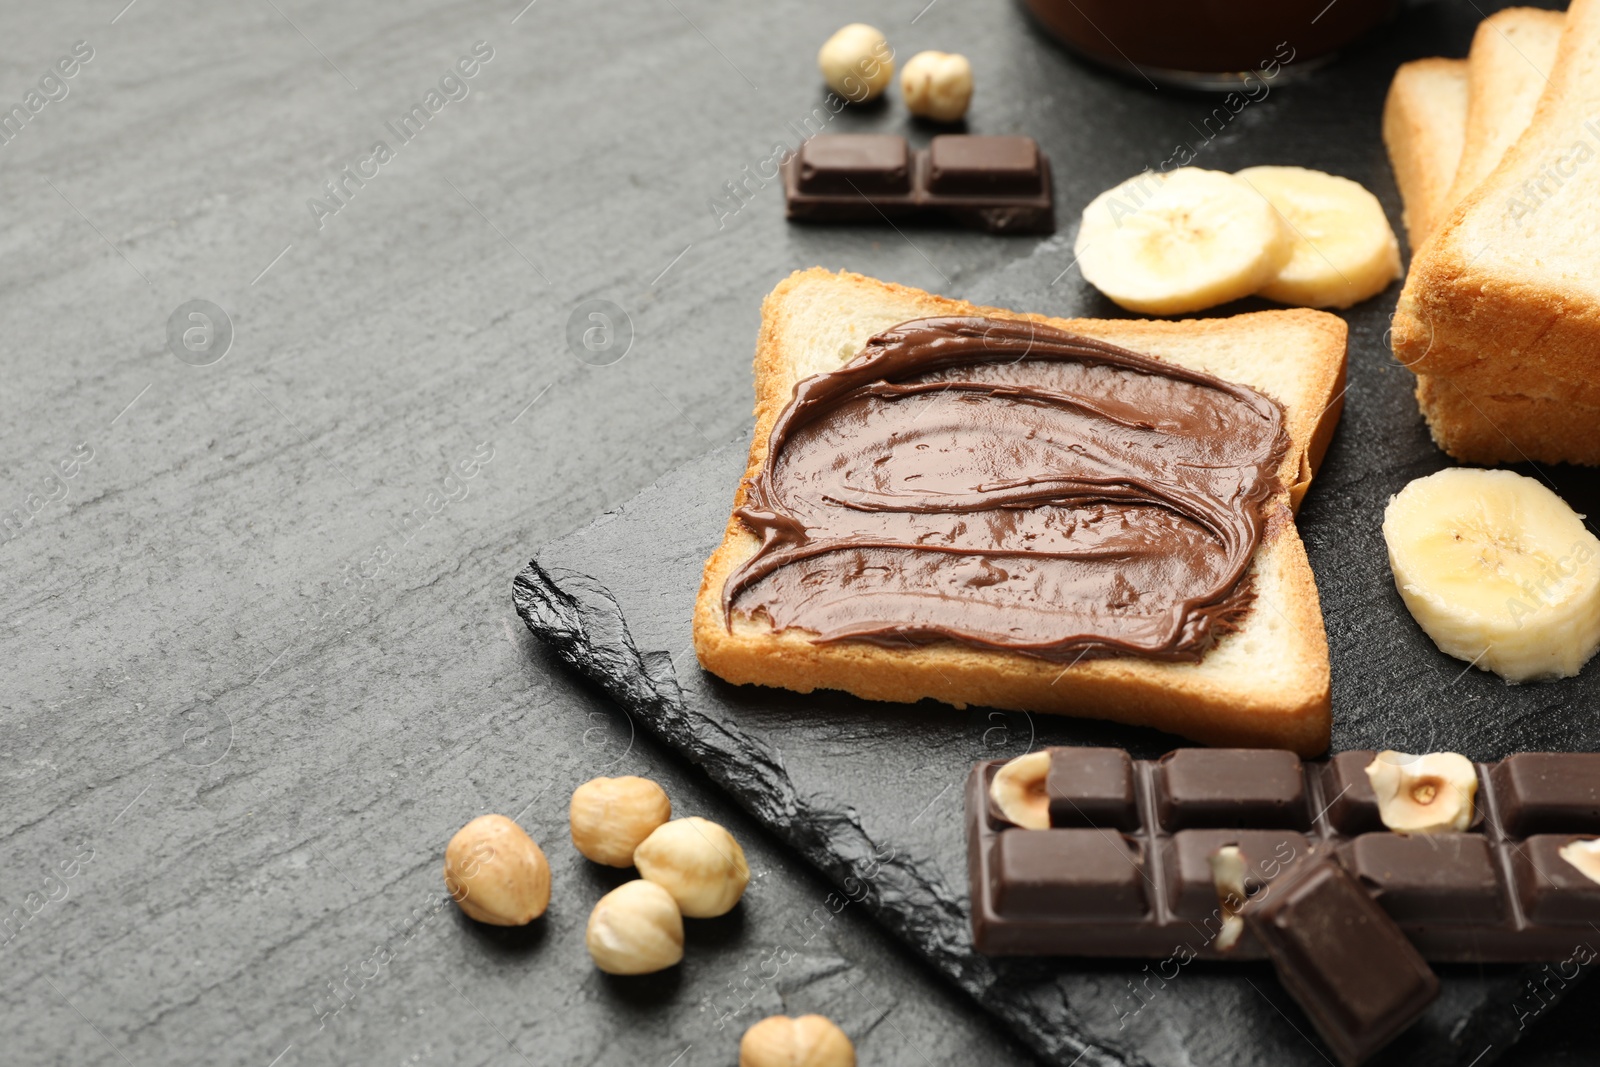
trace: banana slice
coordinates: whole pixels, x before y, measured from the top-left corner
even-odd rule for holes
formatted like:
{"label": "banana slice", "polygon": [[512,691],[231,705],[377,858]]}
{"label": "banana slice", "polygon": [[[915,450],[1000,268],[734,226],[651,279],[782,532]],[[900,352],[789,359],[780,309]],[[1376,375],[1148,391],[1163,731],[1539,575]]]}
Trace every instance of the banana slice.
{"label": "banana slice", "polygon": [[1277,209],[1292,234],[1292,250],[1288,260],[1276,277],[1259,290],[1261,296],[1287,304],[1317,308],[1345,308],[1380,293],[1401,274],[1398,241],[1377,198],[1357,182],[1318,171],[1291,166],[1259,166],[1239,171],[1235,177],[1251,186]]}
{"label": "banana slice", "polygon": [[1574,676],[1600,646],[1600,543],[1575,512],[1542,482],[1509,471],[1453,468],[1414,481],[1389,500],[1382,527],[1397,588],[1414,618],[1442,651],[1515,682]]}
{"label": "banana slice", "polygon": [[1274,278],[1289,257],[1290,235],[1268,202],[1227,173],[1183,167],[1164,175],[1147,172],[1104,192],[1085,208],[1074,249],[1083,276],[1118,305],[1136,312],[1155,315],[1179,315],[1251,295]]}

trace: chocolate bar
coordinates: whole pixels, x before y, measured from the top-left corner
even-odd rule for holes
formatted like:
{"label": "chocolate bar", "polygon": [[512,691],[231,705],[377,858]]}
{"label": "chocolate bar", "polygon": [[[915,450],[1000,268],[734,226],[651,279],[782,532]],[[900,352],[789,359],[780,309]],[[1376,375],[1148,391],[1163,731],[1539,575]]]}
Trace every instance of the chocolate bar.
{"label": "chocolate bar", "polygon": [[967,801],[974,946],[986,954],[1261,959],[1268,949],[1250,925],[1230,950],[1218,946],[1225,919],[1209,860],[1224,845],[1237,845],[1248,864],[1246,886],[1253,899],[1312,853],[1336,858],[1428,960],[1478,962],[1561,961],[1594,937],[1600,920],[1600,886],[1558,853],[1583,836],[1600,836],[1600,754],[1519,753],[1496,763],[1477,763],[1478,789],[1472,822],[1465,832],[1406,836],[1385,829],[1365,769],[1377,754],[1358,750],[1305,764],[1289,751],[1181,748],[1157,760],[1133,760],[1117,749],[1052,748],[1047,785],[1051,829],[1022,829],[1009,823],[990,799],[988,786],[1001,761],[979,763],[969,777]]}
{"label": "chocolate bar", "polygon": [[1331,855],[1322,854],[1295,863],[1270,895],[1242,909],[1247,925],[1265,945],[1281,982],[1306,1012],[1320,1034],[1346,1067],[1362,1062],[1404,1030],[1439,995],[1439,980],[1391,917]]}
{"label": "chocolate bar", "polygon": [[1014,136],[938,135],[925,150],[913,150],[903,136],[874,134],[819,134],[810,138],[782,164],[788,219],[799,221],[838,223],[912,222],[956,225],[1003,234],[1047,234],[1055,231],[1050,163],[1032,138]]}

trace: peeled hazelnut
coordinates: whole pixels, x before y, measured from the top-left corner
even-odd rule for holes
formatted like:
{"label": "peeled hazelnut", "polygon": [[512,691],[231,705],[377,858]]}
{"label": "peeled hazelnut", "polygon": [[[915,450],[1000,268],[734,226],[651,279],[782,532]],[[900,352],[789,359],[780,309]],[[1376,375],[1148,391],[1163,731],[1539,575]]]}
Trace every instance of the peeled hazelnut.
{"label": "peeled hazelnut", "polygon": [[1422,834],[1465,831],[1473,819],[1478,777],[1473,764],[1460,754],[1444,752],[1418,756],[1387,750],[1378,754],[1366,771],[1377,799],[1380,818],[1390,830],[1411,834]]}
{"label": "peeled hazelnut", "polygon": [[602,897],[595,905],[586,927],[586,946],[597,967],[608,974],[633,975],[652,973],[675,965],[683,959],[684,934],[680,911],[670,894],[660,886],[643,880],[634,880],[624,884]]}
{"label": "peeled hazelnut", "polygon": [[901,91],[908,110],[915,115],[941,122],[956,122],[966,114],[973,90],[973,76],[970,62],[963,55],[933,51],[925,51],[912,56],[901,72]]}
{"label": "peeled hazelnut", "polygon": [[597,778],[580,785],[573,793],[569,810],[569,819],[572,841],[579,852],[590,860],[613,867],[632,866],[634,852],[640,843],[671,817],[671,803],[662,788],[650,779],[634,776],[613,778]]}
{"label": "peeled hazelnut", "polygon": [[465,915],[479,922],[502,926],[522,926],[544,913],[550,900],[551,878],[547,860],[538,845],[513,821],[499,814],[489,814],[473,819],[454,835],[447,846],[444,868],[446,887]]}
{"label": "peeled hazelnut", "polygon": [[643,878],[663,887],[672,897],[685,916],[699,918],[718,917],[731,910],[741,897],[749,881],[749,869],[742,849],[724,827],[699,817],[690,817],[670,821],[657,828],[639,846],[634,855],[634,862]]}
{"label": "peeled hazelnut", "polygon": [[1215,940],[1215,947],[1222,952],[1232,949],[1244,932],[1244,922],[1239,913],[1248,898],[1246,882],[1247,867],[1241,850],[1236,846],[1225,846],[1208,856],[1222,916],[1221,928]]}
{"label": "peeled hazelnut", "polygon": [[1591,840],[1575,840],[1562,847],[1557,854],[1570,864],[1592,881],[1600,884],[1600,838]]}
{"label": "peeled hazelnut", "polygon": [[818,54],[818,64],[827,85],[851,103],[862,103],[877,97],[891,81],[894,69],[893,54],[883,34],[874,27],[860,23],[852,23],[841,28],[824,43]]}
{"label": "peeled hazelnut", "polygon": [[1046,787],[1051,755],[1046,749],[1016,757],[1000,767],[991,782],[989,795],[1005,818],[1020,827],[1032,829],[1048,829],[1050,825],[1048,797]]}
{"label": "peeled hazelnut", "polygon": [[756,1023],[745,1032],[740,1043],[739,1067],[855,1067],[856,1059],[853,1044],[840,1028],[825,1017],[813,1014],[799,1017],[773,1016]]}

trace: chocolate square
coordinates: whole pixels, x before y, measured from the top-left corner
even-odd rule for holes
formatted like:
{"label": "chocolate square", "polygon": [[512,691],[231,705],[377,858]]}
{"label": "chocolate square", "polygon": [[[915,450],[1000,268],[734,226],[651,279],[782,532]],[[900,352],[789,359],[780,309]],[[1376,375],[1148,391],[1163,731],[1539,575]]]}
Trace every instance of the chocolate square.
{"label": "chocolate square", "polygon": [[893,135],[817,135],[807,140],[800,148],[797,161],[799,190],[808,194],[856,195],[908,194],[911,190],[910,150],[905,138]]}
{"label": "chocolate square", "polygon": [[1126,752],[1120,749],[1083,747],[1052,748],[1046,786],[1052,827],[1098,827],[1132,831],[1139,827],[1139,816],[1136,804],[1132,761]]}
{"label": "chocolate square", "polygon": [[1600,753],[1522,753],[1509,756],[1495,766],[1489,777],[1498,803],[1499,816],[1505,831],[1515,837],[1544,833],[1600,833]]}
{"label": "chocolate square", "polygon": [[1310,822],[1301,761],[1294,753],[1281,750],[1211,749],[1178,749],[1159,760],[1156,778],[1157,807],[1161,824],[1168,829],[1241,827],[1309,829]]}
{"label": "chocolate square", "polygon": [[1362,835],[1340,851],[1347,869],[1369,888],[1391,917],[1401,923],[1440,924],[1498,923],[1503,919],[1504,908],[1497,870],[1489,845],[1481,835],[1447,833],[1410,836],[1384,831]]}
{"label": "chocolate square", "polygon": [[1369,832],[1386,831],[1379,814],[1376,797],[1365,769],[1377,756],[1373,750],[1353,750],[1340,753],[1330,759],[1323,773],[1323,791],[1326,814],[1336,832],[1352,836]]}
{"label": "chocolate square", "polygon": [[1591,924],[1600,925],[1600,886],[1558,854],[1571,841],[1584,839],[1575,835],[1556,834],[1532,836],[1511,854],[1516,874],[1518,896],[1526,915],[1534,922],[1587,927]]}
{"label": "chocolate square", "polygon": [[1137,844],[1116,831],[1091,829],[1009,830],[1001,832],[995,841],[992,880],[995,907],[1001,914],[1117,918],[1141,918],[1147,913],[1142,852]]}
{"label": "chocolate square", "polygon": [[1032,138],[1020,136],[939,135],[932,139],[929,150],[929,190],[938,194],[998,194],[1031,195],[1040,193],[1042,188],[1042,170],[1038,145]]}
{"label": "chocolate square", "polygon": [[1438,979],[1395,923],[1372,899],[1364,888],[1329,855],[1295,865],[1274,892],[1243,910],[1247,926],[1266,946],[1280,980],[1305,1011],[1342,1064],[1356,1064],[1365,1060],[1412,1022],[1439,993]]}
{"label": "chocolate square", "polygon": [[1207,925],[1196,929],[1202,936],[1215,937],[1220,919],[1220,903],[1209,858],[1224,846],[1233,845],[1239,848],[1246,862],[1245,892],[1253,897],[1270,884],[1293,862],[1308,855],[1312,847],[1306,836],[1293,830],[1182,830],[1171,837],[1164,859],[1169,898],[1174,914],[1182,918]]}

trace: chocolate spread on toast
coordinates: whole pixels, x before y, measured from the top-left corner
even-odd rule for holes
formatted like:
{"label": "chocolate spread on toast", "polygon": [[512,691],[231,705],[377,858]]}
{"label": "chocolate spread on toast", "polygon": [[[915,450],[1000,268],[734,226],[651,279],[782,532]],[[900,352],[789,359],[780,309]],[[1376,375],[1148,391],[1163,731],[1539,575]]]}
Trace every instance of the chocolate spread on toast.
{"label": "chocolate spread on toast", "polygon": [[1277,472],[1289,443],[1278,403],[1249,388],[1038,323],[967,317],[911,320],[878,334],[845,367],[800,381],[771,432],[766,462],[750,480],[739,518],[762,539],[759,550],[727,579],[723,593],[724,612],[762,615],[778,630],[797,628],[822,641],[860,640],[901,648],[946,640],[1069,663],[1088,656],[1126,655],[1194,662],[1249,608],[1254,594],[1245,574],[1263,536],[1265,503],[1280,488]]}

